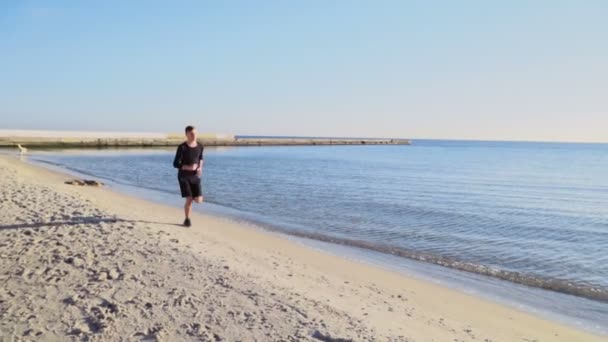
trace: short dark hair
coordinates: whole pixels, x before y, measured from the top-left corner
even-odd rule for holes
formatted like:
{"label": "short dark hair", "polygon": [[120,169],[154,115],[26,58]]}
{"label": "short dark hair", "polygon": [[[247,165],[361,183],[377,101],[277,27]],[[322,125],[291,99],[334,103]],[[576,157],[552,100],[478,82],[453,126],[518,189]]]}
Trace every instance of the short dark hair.
{"label": "short dark hair", "polygon": [[187,127],[186,125],[185,132],[186,133],[188,133],[195,129],[195,127],[190,125],[188,125]]}

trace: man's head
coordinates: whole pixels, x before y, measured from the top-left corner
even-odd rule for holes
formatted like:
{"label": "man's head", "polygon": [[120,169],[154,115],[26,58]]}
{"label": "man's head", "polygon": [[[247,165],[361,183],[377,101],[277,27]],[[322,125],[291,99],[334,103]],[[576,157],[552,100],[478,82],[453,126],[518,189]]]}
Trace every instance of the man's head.
{"label": "man's head", "polygon": [[187,138],[188,141],[192,141],[196,140],[196,133],[197,135],[196,129],[194,126],[190,126],[190,125],[185,128],[185,134]]}

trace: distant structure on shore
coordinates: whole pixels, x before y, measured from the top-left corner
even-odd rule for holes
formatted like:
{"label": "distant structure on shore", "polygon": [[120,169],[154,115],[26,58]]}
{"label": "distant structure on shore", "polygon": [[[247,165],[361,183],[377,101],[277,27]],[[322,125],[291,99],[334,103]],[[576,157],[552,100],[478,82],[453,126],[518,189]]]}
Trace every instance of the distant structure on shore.
{"label": "distant structure on shore", "polygon": [[[13,147],[24,146],[32,148],[80,148],[89,147],[94,148],[117,147],[140,147],[175,146],[184,140],[183,134],[172,133],[168,134],[158,133],[135,133],[101,132],[53,131],[18,130],[0,130],[0,147]],[[296,145],[409,145],[410,141],[406,139],[358,138],[287,137],[261,137],[239,136],[228,134],[201,133],[198,138],[205,146],[263,146]]]}

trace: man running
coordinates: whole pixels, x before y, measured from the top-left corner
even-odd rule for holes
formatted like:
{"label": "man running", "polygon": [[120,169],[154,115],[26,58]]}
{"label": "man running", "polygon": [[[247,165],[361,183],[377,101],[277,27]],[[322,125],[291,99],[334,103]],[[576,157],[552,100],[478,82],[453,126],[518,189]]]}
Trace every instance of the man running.
{"label": "man running", "polygon": [[193,202],[201,203],[203,199],[201,188],[201,179],[203,163],[203,147],[196,139],[196,128],[188,125],[185,129],[186,141],[178,146],[174,160],[173,166],[178,169],[178,179],[182,197],[186,199],[184,210],[185,215],[184,226],[189,227],[191,226],[190,216]]}

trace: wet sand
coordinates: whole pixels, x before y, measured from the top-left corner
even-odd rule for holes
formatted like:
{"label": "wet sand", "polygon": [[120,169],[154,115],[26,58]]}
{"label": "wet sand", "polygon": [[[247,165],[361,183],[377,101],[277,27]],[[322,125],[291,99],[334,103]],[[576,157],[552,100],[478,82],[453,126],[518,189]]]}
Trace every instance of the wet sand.
{"label": "wet sand", "polygon": [[3,155],[0,162],[0,341],[130,341],[147,340],[170,341],[516,341],[605,341],[606,337],[598,336],[561,325],[451,289],[304,247],[275,234],[265,233],[226,219],[194,214],[192,228],[181,228],[182,210],[122,195],[105,188],[86,187],[64,184],[72,177],[40,168]]}

